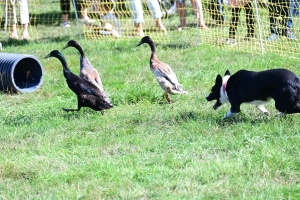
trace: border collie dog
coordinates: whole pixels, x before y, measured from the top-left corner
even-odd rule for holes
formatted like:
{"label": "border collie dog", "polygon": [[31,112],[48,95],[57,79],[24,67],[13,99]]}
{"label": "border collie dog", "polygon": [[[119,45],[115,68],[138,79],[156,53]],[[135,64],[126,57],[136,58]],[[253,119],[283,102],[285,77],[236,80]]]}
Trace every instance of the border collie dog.
{"label": "border collie dog", "polygon": [[268,116],[268,112],[263,105],[268,102],[272,98],[275,102],[275,108],[282,114],[300,113],[300,78],[292,72],[286,69],[272,69],[259,72],[240,70],[231,76],[229,70],[226,71],[223,79],[220,74],[216,76],[215,84],[212,88],[210,93],[206,98],[207,101],[217,100],[213,107],[216,111],[223,103],[230,103],[231,107],[224,118],[229,118],[234,116],[240,112],[240,107],[242,103],[248,103],[256,105],[257,108]]}

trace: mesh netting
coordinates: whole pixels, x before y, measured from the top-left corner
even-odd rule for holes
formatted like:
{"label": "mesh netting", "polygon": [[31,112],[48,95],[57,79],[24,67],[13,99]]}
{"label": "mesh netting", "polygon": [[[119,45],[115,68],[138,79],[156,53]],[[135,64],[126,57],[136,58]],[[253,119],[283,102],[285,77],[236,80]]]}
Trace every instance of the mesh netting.
{"label": "mesh netting", "polygon": [[[28,3],[30,18],[29,33],[32,40],[54,39],[65,37],[81,37],[93,40],[107,40],[126,39],[139,36],[141,26],[145,35],[150,35],[157,42],[191,45],[200,44],[207,44],[254,53],[271,52],[284,53],[298,57],[299,51],[299,12],[299,4],[297,0],[278,0],[260,1],[238,0],[213,0],[193,1],[155,0],[141,1],[140,5],[142,9],[142,22],[139,24],[137,18],[141,16],[140,12],[136,12],[134,5],[139,0],[93,0],[77,1],[71,0],[67,1],[49,0],[29,0]],[[13,16],[8,8],[12,0],[2,0],[1,19],[2,40],[9,39],[10,25],[9,16]],[[62,6],[61,1],[68,10],[63,11],[69,14],[69,28],[62,28]],[[22,29],[20,22],[19,1],[15,0],[15,9],[19,34]],[[84,8],[87,8],[89,18],[93,20],[92,23],[81,19]],[[202,6],[204,21],[209,30],[202,28],[201,12],[197,14],[196,10],[201,11],[200,5]],[[158,26],[156,17],[160,15],[161,11],[161,22],[168,32],[166,32]],[[151,2],[155,1],[159,6],[159,11],[154,11]],[[184,19],[186,23],[184,27],[180,27],[180,20]],[[184,17],[178,15],[179,11],[185,13]]]}

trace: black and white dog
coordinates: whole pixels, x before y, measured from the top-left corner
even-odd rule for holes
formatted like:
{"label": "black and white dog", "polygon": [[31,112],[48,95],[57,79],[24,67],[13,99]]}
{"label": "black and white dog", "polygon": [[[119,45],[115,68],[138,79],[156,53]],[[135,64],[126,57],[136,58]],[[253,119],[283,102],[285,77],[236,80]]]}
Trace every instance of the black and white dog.
{"label": "black and white dog", "polygon": [[212,88],[210,94],[206,97],[207,101],[217,100],[213,107],[216,111],[223,103],[230,103],[231,107],[224,118],[232,117],[240,112],[240,107],[242,103],[248,103],[256,105],[259,110],[268,115],[268,113],[263,104],[267,103],[271,98],[274,99],[276,109],[282,113],[280,114],[285,114],[300,113],[300,78],[292,72],[286,69],[273,69],[259,72],[240,70],[231,76],[229,70],[226,71],[223,79],[220,74],[216,76],[215,84]]}

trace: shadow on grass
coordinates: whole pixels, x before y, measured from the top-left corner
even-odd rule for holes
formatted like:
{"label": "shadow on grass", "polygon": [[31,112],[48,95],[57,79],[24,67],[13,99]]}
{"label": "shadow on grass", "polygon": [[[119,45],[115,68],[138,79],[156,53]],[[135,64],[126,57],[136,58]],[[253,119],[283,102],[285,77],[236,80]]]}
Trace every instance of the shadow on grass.
{"label": "shadow on grass", "polygon": [[200,117],[199,116],[200,114],[196,112],[192,111],[188,111],[186,112],[182,112],[178,115],[175,118],[175,119],[177,122],[178,123],[186,122],[191,121],[199,121]]}
{"label": "shadow on grass", "polygon": [[277,121],[279,123],[283,122],[288,123],[293,123],[295,115],[291,115],[277,116],[273,116],[275,115],[268,116],[261,114],[253,116],[251,118],[246,116],[244,113],[239,113],[238,115],[232,118],[224,119],[216,119],[216,124],[217,124],[221,127],[227,127],[238,124],[248,124],[253,125],[262,124],[266,124],[273,123]]}
{"label": "shadow on grass", "polygon": [[[78,119],[83,118],[85,120],[89,120],[93,115],[98,114],[99,114],[100,117],[105,117],[105,113],[108,112],[104,110],[104,115],[102,115],[100,111],[95,111],[87,107],[82,107],[80,111],[68,111],[70,112],[64,111],[62,109],[62,117],[66,120],[71,121],[75,119]],[[69,107],[72,108],[74,107]],[[64,108],[66,108],[65,106]]]}
{"label": "shadow on grass", "polygon": [[89,119],[94,115],[98,113],[101,118],[102,116],[101,112],[95,111],[91,109],[87,108],[83,108],[79,111],[71,112],[67,112],[63,111],[61,107],[55,107],[50,111],[46,111],[47,113],[34,112],[26,114],[19,114],[15,116],[11,116],[4,119],[3,121],[3,125],[8,126],[17,126],[30,125],[37,121],[50,120],[54,118],[62,118],[69,121],[76,119],[84,118],[84,120],[88,120]]}
{"label": "shadow on grass", "polygon": [[2,41],[1,42],[4,47],[7,46],[25,46],[29,44],[31,42],[27,40],[23,40],[11,39],[9,37],[9,39]]}
{"label": "shadow on grass", "polygon": [[1,169],[2,167],[2,171],[1,176],[4,178],[15,180],[22,180],[20,179],[26,180],[30,182],[38,177],[38,173],[30,169],[28,170],[24,168],[18,167],[8,162],[3,164],[2,163]]}
{"label": "shadow on grass", "polygon": [[50,37],[51,36],[44,38],[40,38],[36,40],[24,40],[10,39],[10,38],[6,40],[1,41],[1,42],[4,47],[7,46],[24,46],[29,45],[33,42],[42,42],[40,41],[47,43],[56,43],[63,42],[71,38],[73,38],[72,36],[68,36]]}

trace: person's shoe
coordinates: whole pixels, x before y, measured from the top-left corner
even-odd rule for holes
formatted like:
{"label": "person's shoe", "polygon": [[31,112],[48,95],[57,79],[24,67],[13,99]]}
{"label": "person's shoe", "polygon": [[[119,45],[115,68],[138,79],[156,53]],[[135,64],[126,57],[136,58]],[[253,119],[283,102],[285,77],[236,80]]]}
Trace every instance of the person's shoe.
{"label": "person's shoe", "polygon": [[270,42],[273,41],[277,40],[279,37],[277,34],[273,33],[268,37],[267,36],[266,41]]}
{"label": "person's shoe", "polygon": [[287,34],[287,36],[289,40],[293,40],[294,41],[298,39],[291,33],[293,32],[288,31]]}
{"label": "person's shoe", "polygon": [[237,43],[235,39],[229,38],[227,40],[226,38],[225,45],[232,46],[236,45]]}
{"label": "person's shoe", "polygon": [[182,31],[188,27],[184,26],[179,26],[177,29],[179,32]]}
{"label": "person's shoe", "polygon": [[69,21],[65,21],[67,22],[63,22],[62,25],[63,28],[70,28],[71,26]]}
{"label": "person's shoe", "polygon": [[244,41],[250,41],[254,39],[255,39],[255,35],[253,34],[248,34],[244,37]]}

